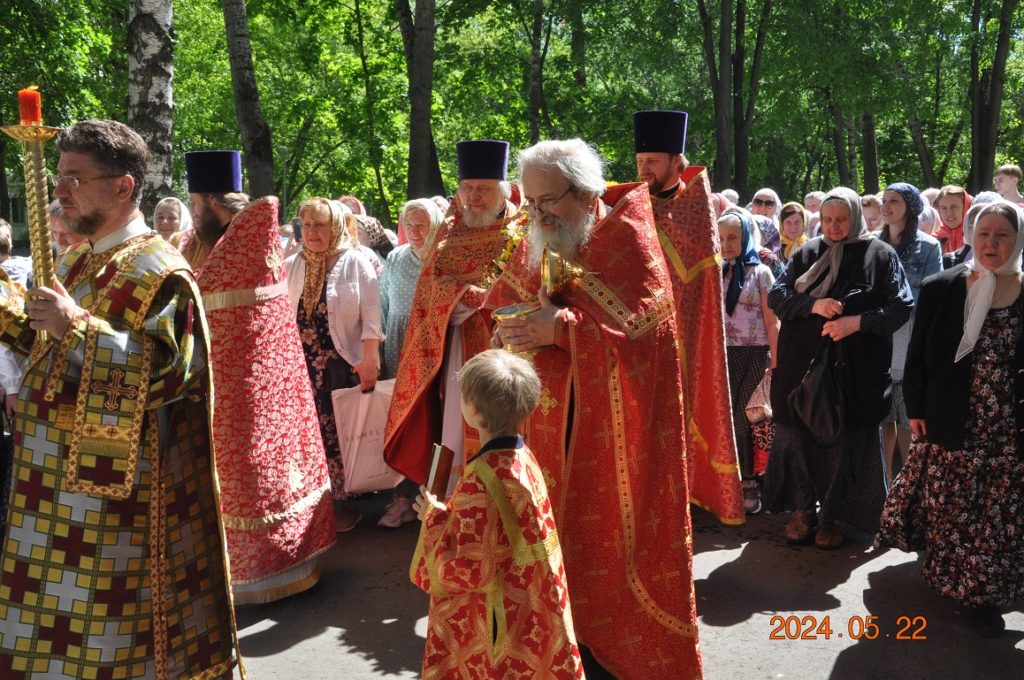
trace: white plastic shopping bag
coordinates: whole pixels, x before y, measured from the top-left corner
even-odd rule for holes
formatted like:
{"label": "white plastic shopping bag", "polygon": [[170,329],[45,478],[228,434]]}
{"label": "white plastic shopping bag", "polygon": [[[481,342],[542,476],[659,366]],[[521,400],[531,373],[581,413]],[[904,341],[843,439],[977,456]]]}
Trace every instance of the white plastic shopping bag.
{"label": "white plastic shopping bag", "polygon": [[337,426],[342,462],[345,474],[344,491],[353,494],[392,489],[403,479],[402,475],[388,466],[383,457],[384,434],[395,381],[391,379],[377,382],[373,392],[362,393],[360,386],[332,391],[332,404]]}

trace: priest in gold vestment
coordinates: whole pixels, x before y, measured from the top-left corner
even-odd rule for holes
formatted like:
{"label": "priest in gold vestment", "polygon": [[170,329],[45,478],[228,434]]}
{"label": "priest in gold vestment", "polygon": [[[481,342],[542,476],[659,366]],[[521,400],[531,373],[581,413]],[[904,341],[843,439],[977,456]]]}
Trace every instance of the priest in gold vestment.
{"label": "priest in gold vestment", "polygon": [[[230,678],[237,663],[234,625],[210,429],[211,400],[208,335],[198,288],[184,258],[146,226],[137,207],[148,156],[144,140],[127,126],[111,121],[83,121],[62,132],[57,144],[61,152],[55,193],[72,230],[88,238],[65,253],[55,269],[60,286],[23,292],[5,280],[0,285],[0,341],[28,360],[18,400],[12,494],[0,571],[0,679],[17,680],[32,678]],[[40,329],[49,332],[49,341],[40,343]]]}
{"label": "priest in gold vestment", "polygon": [[518,188],[506,182],[509,143],[498,140],[470,140],[457,143],[460,182],[456,202],[439,230],[436,248],[424,266],[415,292],[397,374],[385,437],[385,458],[389,465],[419,484],[426,482],[432,444],[443,443],[456,453],[448,490],[453,490],[463,464],[480,446],[478,434],[463,422],[456,374],[465,361],[490,347],[492,324],[489,312],[481,308],[485,295],[522,233]]}

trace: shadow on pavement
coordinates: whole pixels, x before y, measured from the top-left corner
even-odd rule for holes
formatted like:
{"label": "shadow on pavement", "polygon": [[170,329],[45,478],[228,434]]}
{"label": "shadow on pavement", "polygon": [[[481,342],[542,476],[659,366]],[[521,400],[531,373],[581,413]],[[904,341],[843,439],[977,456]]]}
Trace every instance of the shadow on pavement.
{"label": "shadow on pavement", "polygon": [[[871,537],[851,534],[846,545],[836,551],[823,551],[812,546],[789,546],[782,535],[789,513],[749,516],[747,524],[739,527],[723,527],[706,513],[694,512],[694,549],[704,564],[715,563],[714,551],[729,551],[705,578],[695,579],[698,615],[702,626],[727,627],[746,621],[756,614],[785,614],[796,611],[827,611],[840,607],[840,600],[828,592],[847,580],[853,571],[873,559],[875,555],[867,552]],[[731,553],[740,549],[739,557]]]}
{"label": "shadow on pavement", "polygon": [[[883,568],[868,575],[869,587],[864,593],[865,615],[876,616],[880,634],[874,641],[861,637],[856,644],[845,649],[838,655],[829,678],[833,680],[871,680],[887,678],[910,680],[941,678],[983,678],[987,680],[1020,679],[1024,673],[1024,650],[1014,648],[1024,637],[1020,631],[1008,630],[1001,638],[989,639],[977,634],[965,609],[951,600],[942,598],[929,589],[920,576],[917,561]],[[833,627],[841,631],[848,622],[833,622]],[[898,639],[902,630],[903,638],[927,636],[924,640]]]}
{"label": "shadow on pavement", "polygon": [[274,603],[238,607],[237,616],[243,657],[270,657],[308,641],[324,636],[327,641],[336,640],[339,651],[360,656],[372,665],[374,672],[393,674],[420,670],[424,640],[416,632],[417,621],[427,615],[428,597],[410,582],[407,569],[415,547],[420,523],[414,522],[396,530],[379,529],[375,524],[387,499],[371,497],[358,503],[364,518],[354,531],[338,536],[338,544],[323,557],[321,581],[310,590]]}

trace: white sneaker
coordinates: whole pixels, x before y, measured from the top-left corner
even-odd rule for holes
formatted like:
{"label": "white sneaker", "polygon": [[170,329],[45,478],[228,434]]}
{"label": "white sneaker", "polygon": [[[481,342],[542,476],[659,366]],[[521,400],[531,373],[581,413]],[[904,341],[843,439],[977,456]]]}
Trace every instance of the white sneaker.
{"label": "white sneaker", "polygon": [[399,496],[394,499],[386,508],[385,512],[379,520],[377,524],[381,527],[390,528],[397,528],[405,524],[416,520],[417,516],[412,506],[412,501],[407,498]]}

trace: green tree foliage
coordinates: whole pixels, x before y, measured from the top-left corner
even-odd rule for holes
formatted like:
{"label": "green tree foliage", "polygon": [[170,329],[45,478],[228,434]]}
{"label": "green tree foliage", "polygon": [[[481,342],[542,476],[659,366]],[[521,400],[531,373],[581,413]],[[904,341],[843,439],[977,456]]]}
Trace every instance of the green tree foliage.
{"label": "green tree foliage", "polygon": [[[920,185],[966,181],[971,170],[970,47],[977,40],[982,70],[993,61],[1002,0],[983,0],[984,32],[971,34],[972,0],[847,1],[789,0],[772,5],[751,129],[747,190],[770,185],[787,198],[840,183],[840,155],[848,162],[847,176],[865,182],[863,116],[874,119],[880,186],[901,179]],[[432,120],[444,185],[451,191],[456,179],[454,144],[462,138],[504,138],[517,150],[530,142],[531,49],[535,34],[535,12],[541,11],[542,75],[539,126],[541,138],[579,136],[595,144],[608,162],[608,178],[626,182],[634,177],[631,112],[644,108],[682,108],[691,114],[686,156],[694,164],[713,165],[715,157],[714,109],[696,0],[646,0],[628,3],[613,0],[464,0],[437,3]],[[409,86],[403,44],[393,0],[359,0],[363,39],[360,51],[355,0],[251,0],[248,4],[252,48],[263,108],[274,135],[276,190],[287,190],[290,211],[310,195],[357,194],[377,215],[396,215],[406,195],[409,130]],[[47,122],[60,125],[91,115],[124,119],[127,82],[124,27],[127,4],[110,0],[55,3],[38,0],[8,0],[0,13],[0,117],[10,122],[16,114],[15,90],[35,81],[44,89]],[[214,0],[175,0],[175,194],[185,195],[181,154],[189,149],[241,148],[232,94],[221,4]],[[1017,5],[995,161],[1024,162],[1024,14]],[[763,0],[746,0],[745,41],[748,77]],[[16,155],[8,143],[2,158],[9,175],[16,174]],[[709,17],[719,21],[719,1],[706,0]],[[368,105],[373,113],[373,131],[367,124]]]}

